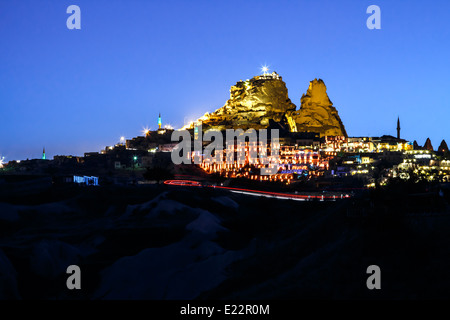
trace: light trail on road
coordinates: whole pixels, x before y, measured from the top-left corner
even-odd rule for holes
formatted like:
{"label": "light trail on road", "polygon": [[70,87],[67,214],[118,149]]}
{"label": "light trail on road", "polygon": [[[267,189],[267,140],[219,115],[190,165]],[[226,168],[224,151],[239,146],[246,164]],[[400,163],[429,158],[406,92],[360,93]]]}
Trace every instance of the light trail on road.
{"label": "light trail on road", "polygon": [[175,186],[193,187],[205,187],[217,189],[221,189],[228,190],[232,192],[237,193],[255,196],[260,196],[280,199],[301,201],[305,201],[314,199],[318,199],[322,201],[327,200],[337,200],[352,197],[348,194],[340,194],[340,196],[332,195],[304,195],[274,192],[265,191],[248,189],[209,185],[207,186],[203,186],[200,182],[191,180],[166,180],[163,184]]}

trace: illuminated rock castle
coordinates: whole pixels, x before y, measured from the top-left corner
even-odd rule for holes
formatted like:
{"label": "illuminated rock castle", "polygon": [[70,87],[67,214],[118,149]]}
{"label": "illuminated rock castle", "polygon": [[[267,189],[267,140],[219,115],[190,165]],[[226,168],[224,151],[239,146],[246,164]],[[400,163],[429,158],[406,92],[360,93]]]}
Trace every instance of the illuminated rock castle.
{"label": "illuminated rock castle", "polygon": [[[300,110],[289,99],[286,84],[276,72],[267,73],[267,68],[263,68],[264,73],[251,79],[237,82],[230,90],[230,98],[223,107],[210,114],[206,114],[196,121],[202,123],[204,130],[211,129],[221,130],[228,129],[262,129],[270,127],[278,127],[291,132],[314,132],[324,136],[348,136],[336,109],[332,104],[326,92],[326,86],[321,79],[311,81],[307,93],[302,96]],[[193,129],[194,122],[188,125],[183,129]]]}

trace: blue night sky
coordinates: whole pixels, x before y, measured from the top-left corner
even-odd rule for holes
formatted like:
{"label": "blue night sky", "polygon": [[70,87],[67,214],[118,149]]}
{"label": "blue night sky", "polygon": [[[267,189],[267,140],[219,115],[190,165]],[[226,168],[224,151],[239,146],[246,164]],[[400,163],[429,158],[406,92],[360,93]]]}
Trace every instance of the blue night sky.
{"label": "blue night sky", "polygon": [[[450,1],[366,1],[362,0],[336,1],[220,1],[78,0],[26,1],[0,0],[0,155],[6,156],[6,160],[39,158],[45,145],[49,159],[56,155],[81,155],[117,143],[122,135],[128,138],[140,135],[143,127],[157,128],[157,116],[161,111],[163,123],[179,128],[186,122],[223,106],[229,96],[229,88],[238,81],[259,74],[263,64],[278,72],[286,82],[291,100],[299,107],[301,95],[306,92],[310,80],[322,77],[328,88],[328,92],[350,136],[379,136],[385,134],[395,135],[396,121],[400,115],[403,138],[423,144],[428,136],[436,149],[443,137],[450,143],[449,119],[450,115],[450,25],[449,21]],[[373,3],[381,7],[381,30],[368,30],[366,8]],[[68,30],[66,9],[71,3],[81,7],[81,30]]]}

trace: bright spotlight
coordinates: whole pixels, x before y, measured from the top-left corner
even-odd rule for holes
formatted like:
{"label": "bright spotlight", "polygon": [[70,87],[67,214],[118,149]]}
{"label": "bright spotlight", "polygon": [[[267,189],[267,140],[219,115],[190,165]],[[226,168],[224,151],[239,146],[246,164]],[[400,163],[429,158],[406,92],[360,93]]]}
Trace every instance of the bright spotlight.
{"label": "bright spotlight", "polygon": [[147,136],[150,132],[150,128],[146,127],[144,129],[143,127],[142,133],[145,135],[143,136]]}

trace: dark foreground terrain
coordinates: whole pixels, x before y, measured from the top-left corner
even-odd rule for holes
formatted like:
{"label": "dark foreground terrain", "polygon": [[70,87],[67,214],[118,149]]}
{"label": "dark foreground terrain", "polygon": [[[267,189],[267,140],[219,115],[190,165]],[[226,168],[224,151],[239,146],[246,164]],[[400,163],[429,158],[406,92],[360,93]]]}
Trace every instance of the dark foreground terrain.
{"label": "dark foreground terrain", "polygon": [[[450,298],[450,215],[448,190],[415,192],[404,186],[395,186],[387,190],[364,192],[351,199],[332,201],[294,201],[255,197],[210,188],[157,186],[111,187],[48,186],[46,179],[30,181],[0,184],[0,299],[283,299],[314,298],[337,299],[405,298],[410,299],[433,298]],[[66,288],[66,267],[74,264],[80,266],[82,289],[71,291]],[[374,264],[381,268],[381,290],[367,290],[367,267]]]}

